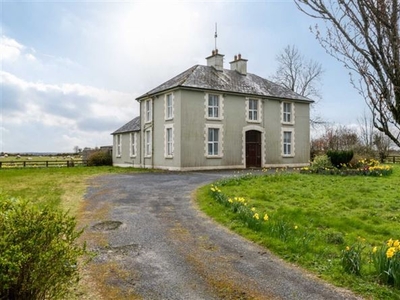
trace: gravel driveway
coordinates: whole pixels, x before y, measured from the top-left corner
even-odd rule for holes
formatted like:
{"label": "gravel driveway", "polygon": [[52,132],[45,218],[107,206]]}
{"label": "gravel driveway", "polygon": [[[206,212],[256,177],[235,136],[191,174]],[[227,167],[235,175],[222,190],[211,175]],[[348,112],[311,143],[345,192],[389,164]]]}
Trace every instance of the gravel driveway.
{"label": "gravel driveway", "polygon": [[232,176],[233,172],[225,172],[149,173],[100,176],[91,182],[91,187],[87,190],[85,213],[88,227],[89,247],[99,253],[92,264],[117,266],[118,274],[109,273],[107,281],[130,299],[313,299],[358,299],[348,291],[335,288],[304,272],[299,269],[284,262],[256,244],[247,241],[217,224],[197,210],[192,198],[193,191],[200,186],[225,176]]}

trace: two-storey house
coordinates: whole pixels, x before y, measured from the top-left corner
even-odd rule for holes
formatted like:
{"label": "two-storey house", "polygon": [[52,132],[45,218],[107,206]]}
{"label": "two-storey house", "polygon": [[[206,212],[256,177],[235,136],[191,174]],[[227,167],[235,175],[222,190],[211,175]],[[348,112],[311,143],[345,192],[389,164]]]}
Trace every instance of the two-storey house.
{"label": "two-storey house", "polygon": [[113,162],[115,166],[131,166],[177,170],[234,169],[272,167],[298,167],[308,165],[310,156],[310,105],[313,101],[277,84],[251,73],[247,73],[247,60],[242,58],[240,54],[234,57],[229,70],[223,68],[223,55],[216,50],[207,59],[207,66],[196,65],[146,93],[136,99],[140,104],[140,115],[113,133]]}

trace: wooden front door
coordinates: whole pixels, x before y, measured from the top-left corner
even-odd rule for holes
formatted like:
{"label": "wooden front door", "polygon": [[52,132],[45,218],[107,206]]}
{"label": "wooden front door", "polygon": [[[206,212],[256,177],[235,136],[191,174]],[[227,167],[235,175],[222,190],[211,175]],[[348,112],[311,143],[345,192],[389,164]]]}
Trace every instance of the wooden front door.
{"label": "wooden front door", "polygon": [[246,132],[246,168],[254,167],[259,168],[261,168],[261,132],[255,130],[251,130]]}

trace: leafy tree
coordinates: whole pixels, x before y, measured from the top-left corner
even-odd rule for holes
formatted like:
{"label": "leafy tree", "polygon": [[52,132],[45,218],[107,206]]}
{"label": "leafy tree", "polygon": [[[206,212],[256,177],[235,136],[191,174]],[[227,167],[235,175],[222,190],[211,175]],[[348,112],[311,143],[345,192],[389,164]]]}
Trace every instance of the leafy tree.
{"label": "leafy tree", "polygon": [[[306,59],[299,51],[295,45],[288,45],[283,50],[276,58],[278,64],[278,68],[272,78],[272,80],[301,95],[309,98],[317,102],[321,99],[321,93],[319,89],[320,82],[324,71],[321,64],[315,61]],[[311,123],[313,126],[324,123],[320,117],[316,116],[311,119]]]}
{"label": "leafy tree", "polygon": [[317,25],[312,29],[320,43],[328,52],[344,64],[356,78],[351,77],[351,82],[364,98],[372,113],[374,126],[389,137],[396,145],[400,146],[400,38],[399,30],[400,17],[400,4],[398,0],[295,0],[297,7],[303,12],[312,17],[320,19],[325,23],[327,29],[322,31]]}

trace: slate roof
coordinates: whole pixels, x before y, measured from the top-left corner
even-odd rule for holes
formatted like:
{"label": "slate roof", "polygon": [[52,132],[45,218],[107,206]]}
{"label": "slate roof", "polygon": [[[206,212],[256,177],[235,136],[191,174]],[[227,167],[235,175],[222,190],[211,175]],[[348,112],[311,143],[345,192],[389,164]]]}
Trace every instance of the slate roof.
{"label": "slate roof", "polygon": [[140,116],[136,117],[127,123],[112,133],[111,133],[112,135],[117,134],[129,132],[140,131]]}
{"label": "slate roof", "polygon": [[243,75],[236,71],[225,69],[222,71],[218,71],[213,67],[200,65],[196,65],[187,70],[139,97],[135,99],[139,101],[142,99],[164,91],[179,87],[211,90],[265,97],[280,98],[310,102],[314,101],[296,93],[291,90],[251,73],[247,73],[247,75]]}

